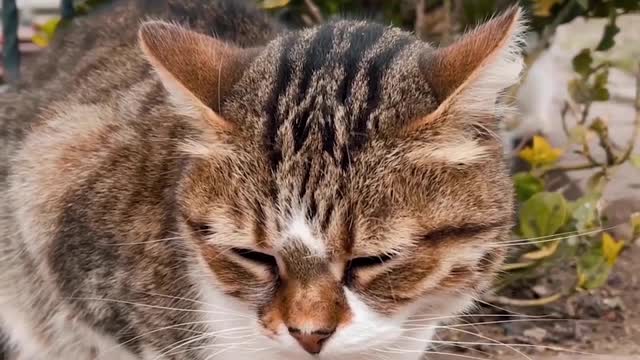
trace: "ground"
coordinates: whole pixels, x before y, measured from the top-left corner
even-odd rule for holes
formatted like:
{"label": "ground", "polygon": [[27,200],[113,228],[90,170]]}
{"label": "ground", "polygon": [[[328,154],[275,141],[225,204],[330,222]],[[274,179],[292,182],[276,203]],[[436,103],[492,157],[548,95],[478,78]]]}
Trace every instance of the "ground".
{"label": "ground", "polygon": [[[468,358],[510,360],[531,358],[537,360],[555,359],[562,360],[594,359],[611,360],[625,360],[640,359],[640,261],[640,242],[628,247],[622,255],[613,274],[604,288],[591,292],[585,292],[541,308],[499,308],[485,305],[480,311],[480,315],[468,318],[453,325],[458,326],[452,330],[443,330],[438,334],[443,340],[476,343],[489,343],[480,345],[465,344],[461,346],[440,346],[434,351],[455,353],[457,355],[428,357],[429,360],[452,360]],[[537,285],[538,290],[563,285],[567,277],[562,274],[553,274]],[[472,325],[472,323],[501,322],[496,324]],[[511,349],[507,346],[499,344],[519,344]],[[521,314],[525,314],[534,317],[525,317]],[[480,337],[472,333],[481,333]]]}

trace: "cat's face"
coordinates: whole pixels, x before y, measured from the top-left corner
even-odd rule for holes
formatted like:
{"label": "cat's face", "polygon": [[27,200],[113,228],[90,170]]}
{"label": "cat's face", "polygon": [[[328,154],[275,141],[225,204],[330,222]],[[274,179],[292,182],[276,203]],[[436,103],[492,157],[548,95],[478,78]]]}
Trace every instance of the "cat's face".
{"label": "cat's face", "polygon": [[353,358],[396,349],[409,358],[418,358],[438,322],[467,308],[477,296],[487,289],[504,256],[499,242],[507,237],[512,221],[512,190],[503,165],[500,141],[494,137],[497,95],[516,80],[521,67],[514,50],[519,32],[519,11],[514,9],[446,49],[436,50],[399,31],[363,23],[343,22],[281,37],[262,49],[242,50],[170,25],[152,22],[141,29],[142,47],[175,100],[176,107],[200,126],[203,135],[183,146],[189,156],[177,195],[181,233],[197,253],[193,273],[210,308],[242,313],[260,338],[257,343],[283,354],[320,354],[320,358]]}

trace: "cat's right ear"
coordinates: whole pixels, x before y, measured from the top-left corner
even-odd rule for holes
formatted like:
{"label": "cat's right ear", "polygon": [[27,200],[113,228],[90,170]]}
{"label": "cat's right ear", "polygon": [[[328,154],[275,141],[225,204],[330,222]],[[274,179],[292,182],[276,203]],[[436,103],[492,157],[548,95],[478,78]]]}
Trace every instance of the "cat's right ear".
{"label": "cat's right ear", "polygon": [[181,114],[197,118],[203,118],[218,131],[230,131],[234,125],[220,115],[222,100],[233,84],[239,80],[243,70],[254,53],[250,50],[243,49],[226,43],[209,36],[191,31],[180,26],[160,21],[150,21],[143,24],[138,32],[139,44],[145,56],[158,75],[170,95],[172,103]]}

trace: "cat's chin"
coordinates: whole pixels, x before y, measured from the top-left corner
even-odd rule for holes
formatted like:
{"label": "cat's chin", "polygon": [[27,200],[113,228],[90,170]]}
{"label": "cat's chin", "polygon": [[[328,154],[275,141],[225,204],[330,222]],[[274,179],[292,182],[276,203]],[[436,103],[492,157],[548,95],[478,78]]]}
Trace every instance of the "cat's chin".
{"label": "cat's chin", "polygon": [[[207,351],[207,356],[211,356],[210,351],[219,352],[215,358],[219,360],[254,360],[258,358],[266,360],[284,359],[347,360],[368,360],[378,357],[394,360],[420,360],[430,346],[431,340],[440,323],[453,318],[455,314],[467,309],[472,302],[472,298],[460,295],[442,296],[411,306],[394,316],[384,316],[377,313],[364,303],[356,294],[345,288],[345,294],[353,316],[351,323],[339,329],[326,343],[321,353],[317,355],[311,355],[305,352],[288,333],[284,324],[279,328],[277,334],[270,334],[257,322],[255,312],[241,302],[219,291],[209,282],[201,283],[201,295],[208,319],[213,325],[210,331],[238,328],[248,328],[251,334],[238,334],[239,341],[234,334],[216,339],[217,348]],[[246,319],[226,322],[221,316],[221,310],[232,317],[234,313]],[[220,352],[225,344],[229,346],[227,350]]]}

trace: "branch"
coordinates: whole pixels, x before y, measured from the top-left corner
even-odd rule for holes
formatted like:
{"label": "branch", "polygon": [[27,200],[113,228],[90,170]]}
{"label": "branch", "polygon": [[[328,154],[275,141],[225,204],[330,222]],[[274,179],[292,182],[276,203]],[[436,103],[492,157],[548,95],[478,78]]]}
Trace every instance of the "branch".
{"label": "branch", "polygon": [[325,22],[324,18],[319,8],[313,1],[314,0],[304,0],[305,4],[308,11],[311,17],[316,24],[321,24]]}
{"label": "branch", "polygon": [[487,295],[483,296],[484,300],[490,303],[496,303],[502,305],[521,307],[531,307],[542,306],[547,305],[556,301],[563,297],[565,295],[562,293],[558,293],[553,295],[537,299],[516,299],[503,296]]}
{"label": "branch", "polygon": [[628,146],[626,150],[621,157],[621,161],[624,162],[628,160],[632,153],[634,149],[636,140],[637,140],[640,130],[640,62],[636,73],[636,92],[634,104],[635,112],[635,117],[633,130],[631,138]]}
{"label": "branch", "polygon": [[560,171],[561,172],[574,171],[587,170],[601,167],[601,165],[596,163],[586,163],[582,164],[565,166],[559,166],[546,169],[542,170],[539,176],[543,176],[547,174],[552,172],[556,172]]}
{"label": "branch", "polygon": [[578,4],[578,0],[570,0],[559,12],[553,22],[545,28],[543,32],[540,40],[536,46],[528,55],[526,61],[526,65],[531,65],[542,53],[549,45],[553,36],[560,25],[563,24],[566,19],[570,14],[573,7]]}
{"label": "branch", "polygon": [[[577,165],[558,166],[545,169],[540,172],[539,176],[543,176],[551,172],[560,172],[587,170],[601,167],[605,165],[610,166],[619,166],[626,162],[630,157],[635,147],[635,144],[640,134],[640,63],[636,75],[636,93],[634,102],[635,114],[634,124],[631,137],[628,145],[624,153],[619,158],[610,158],[613,156],[611,144],[607,141],[609,139],[603,140],[600,135],[601,144],[607,153],[607,164],[601,164],[597,162],[592,158],[583,153],[591,162]],[[603,145],[602,141],[606,142]]]}

